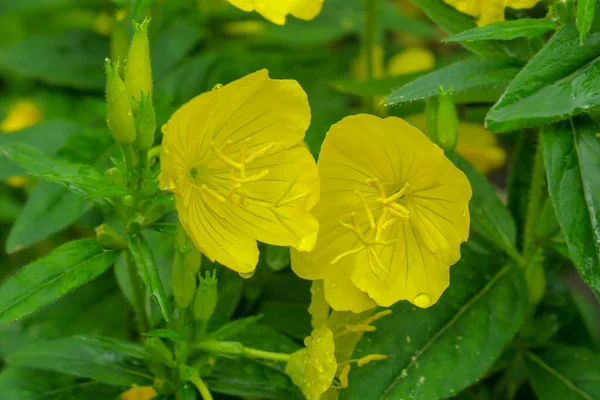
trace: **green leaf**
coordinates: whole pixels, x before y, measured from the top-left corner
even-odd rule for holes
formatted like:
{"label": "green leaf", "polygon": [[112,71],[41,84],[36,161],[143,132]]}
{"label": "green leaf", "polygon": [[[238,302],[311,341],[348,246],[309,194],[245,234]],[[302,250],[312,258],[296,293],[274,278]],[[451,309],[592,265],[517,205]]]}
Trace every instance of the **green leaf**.
{"label": "green leaf", "polygon": [[470,181],[473,193],[469,206],[472,228],[479,233],[485,238],[499,247],[510,255],[514,256],[518,253],[515,246],[516,242],[516,229],[514,220],[507,209],[499,199],[493,186],[486,180],[484,176],[465,160],[456,154],[453,154],[452,160],[458,168],[462,170]]}
{"label": "green leaf", "polygon": [[[0,135],[0,146],[11,144],[25,144],[35,147],[48,156],[54,156],[59,149],[66,143],[70,137],[84,129],[81,125],[65,121],[46,121],[34,126],[6,135]],[[0,153],[0,180],[4,180],[12,176],[25,174],[23,169],[2,155]]]}
{"label": "green leaf", "polygon": [[76,336],[72,337],[39,342],[25,347],[8,357],[7,361],[9,364],[54,371],[92,379],[114,386],[129,386],[136,385],[143,386],[152,384],[153,378],[145,366],[145,361],[149,358],[141,345],[107,338]]}
{"label": "green leaf", "polygon": [[106,252],[93,239],[82,239],[65,244],[55,250],[51,253],[26,266],[0,286],[0,324],[9,323],[35,311],[45,305],[61,297],[70,291],[97,277],[112,265],[116,258],[116,252]]}
{"label": "green leaf", "polygon": [[113,197],[125,195],[128,193],[126,189],[110,182],[91,165],[70,163],[62,160],[50,158],[38,149],[30,146],[18,144],[8,144],[0,147],[0,151],[12,160],[24,168],[28,173],[46,180],[59,183],[78,194],[91,198],[98,197]]}
{"label": "green leaf", "polygon": [[600,355],[583,348],[576,348],[558,345],[553,346],[532,352],[523,353],[533,389],[540,400],[594,400],[600,398]]}
{"label": "green leaf", "polygon": [[11,222],[15,220],[19,214],[21,210],[21,205],[15,200],[6,193],[0,193],[0,222]]}
{"label": "green leaf", "polygon": [[107,41],[99,36],[88,31],[70,31],[55,37],[32,37],[5,47],[0,47],[0,70],[33,79],[38,79],[53,85],[82,89],[92,89],[101,90],[104,86],[104,73],[102,68],[103,58],[109,54]]}
{"label": "green leaf", "polygon": [[170,308],[167,294],[161,280],[157,264],[155,260],[154,255],[146,239],[140,234],[129,236],[128,247],[134,261],[138,273],[144,282],[146,286],[158,304],[162,314],[166,321],[170,321]]}
{"label": "green leaf", "polygon": [[300,400],[304,398],[298,389],[284,373],[275,369],[258,363],[251,360],[239,359],[232,360],[221,357],[217,359],[215,370],[210,376],[205,379],[211,391],[224,394],[246,398]]}
{"label": "green leaf", "polygon": [[504,21],[495,23],[465,31],[449,37],[443,40],[443,42],[460,42],[490,40],[510,40],[522,37],[532,37],[539,36],[547,32],[557,29],[558,26],[555,21],[548,19],[535,19],[523,18],[518,20]]}
{"label": "green leaf", "polygon": [[342,93],[359,96],[387,96],[392,91],[400,86],[403,86],[409,83],[415,79],[423,75],[423,72],[394,76],[370,80],[371,81],[360,81],[352,79],[339,80],[331,82],[332,87]]}
{"label": "green leaf", "polygon": [[592,25],[594,18],[596,6],[596,0],[578,0],[577,15],[576,22],[577,28],[580,34],[580,42],[583,46],[586,37]]}
{"label": "green leaf", "polygon": [[[455,63],[422,76],[392,92],[384,101],[387,105],[400,104],[417,100],[423,100],[437,95],[441,87],[447,90],[451,88],[454,97],[472,97],[472,102],[494,101],[509,84],[520,70],[520,63],[512,59],[501,57],[472,57],[466,60]],[[481,98],[481,91],[491,91],[492,94]]]}
{"label": "green leaf", "polygon": [[70,376],[49,371],[44,371],[13,366],[4,369],[0,375],[0,392],[4,398],[18,400],[104,400],[116,398],[120,394],[121,389],[106,385],[101,383],[90,381],[77,381]]}
{"label": "green leaf", "polygon": [[[418,6],[441,28],[448,34],[453,35],[476,27],[473,19],[461,13],[452,7],[439,0],[412,0],[412,2]],[[483,43],[460,43],[466,48],[472,52],[479,55],[507,55],[497,43],[491,42]]]}
{"label": "green leaf", "polygon": [[91,204],[79,196],[66,190],[62,187],[49,182],[40,182],[32,191],[19,217],[15,222],[8,236],[5,247],[8,254],[20,250],[48,237],[48,236],[69,226],[79,219],[83,214],[91,208]]}
{"label": "green leaf", "polygon": [[567,243],[573,261],[586,283],[600,296],[600,142],[595,135],[597,131],[591,121],[579,119],[572,125],[567,121],[547,127],[543,132],[544,155],[550,194],[556,211],[556,215]]}
{"label": "green leaf", "polygon": [[267,245],[265,248],[265,254],[266,252],[265,261],[266,265],[273,271],[276,272],[280,271],[290,265],[290,250],[288,247],[284,247],[271,245]]}
{"label": "green leaf", "polygon": [[397,399],[404,398],[429,400],[451,397],[478,380],[491,368],[506,344],[517,331],[523,321],[528,308],[527,287],[522,271],[513,266],[499,267],[498,260],[491,260],[489,256],[468,251],[463,247],[463,257],[451,270],[451,284],[437,304],[427,310],[419,309],[406,302],[400,302],[391,307],[393,314],[376,322],[377,330],[364,336],[355,350],[353,358],[357,359],[372,354],[387,354],[387,359],[352,368],[349,379],[349,388],[341,392],[341,399]]}
{"label": "green leaf", "polygon": [[600,89],[598,77],[600,73],[600,60],[598,56],[600,49],[600,32],[595,32],[588,37],[584,47],[579,46],[579,36],[574,24],[567,24],[556,32],[548,42],[534,57],[517,76],[508,87],[503,95],[487,115],[486,124],[487,128],[493,131],[501,132],[558,121],[600,105]]}

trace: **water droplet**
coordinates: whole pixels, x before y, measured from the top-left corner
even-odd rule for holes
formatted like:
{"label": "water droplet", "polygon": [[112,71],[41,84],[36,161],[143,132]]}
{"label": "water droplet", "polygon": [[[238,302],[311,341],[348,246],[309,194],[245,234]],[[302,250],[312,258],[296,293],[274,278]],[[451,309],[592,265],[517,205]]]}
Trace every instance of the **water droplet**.
{"label": "water droplet", "polygon": [[166,154],[170,154],[171,152],[171,147],[169,145],[165,144],[163,144],[162,149],[162,151]]}
{"label": "water droplet", "polygon": [[239,276],[244,279],[248,279],[252,278],[255,272],[256,271],[252,271],[250,272],[241,272],[240,271]]}
{"label": "water droplet", "polygon": [[336,288],[336,284],[334,283],[332,283],[331,286],[332,288]]}
{"label": "water droplet", "polygon": [[224,86],[221,84],[216,84],[213,88],[212,90],[217,90],[222,88]]}
{"label": "water droplet", "polygon": [[432,299],[430,295],[426,293],[422,293],[415,296],[415,297],[412,302],[412,303],[421,308],[425,308],[429,307],[432,303]]}
{"label": "water droplet", "polygon": [[166,135],[168,131],[167,129],[167,125],[166,123],[162,125],[160,129],[162,134],[165,135]]}

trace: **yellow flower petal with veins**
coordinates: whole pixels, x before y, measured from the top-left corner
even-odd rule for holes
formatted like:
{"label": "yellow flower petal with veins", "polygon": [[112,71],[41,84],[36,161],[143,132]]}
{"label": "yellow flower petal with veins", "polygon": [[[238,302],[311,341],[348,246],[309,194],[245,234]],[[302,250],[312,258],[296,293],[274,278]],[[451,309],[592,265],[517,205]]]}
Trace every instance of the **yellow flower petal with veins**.
{"label": "yellow flower petal with veins", "polygon": [[253,272],[259,259],[256,240],[280,246],[291,246],[300,251],[312,251],[317,239],[318,223],[309,210],[319,201],[319,180],[314,160],[302,141],[310,122],[310,110],[306,94],[295,80],[270,80],[267,70],[262,70],[196,97],[176,111],[166,124],[161,153],[161,172],[159,179],[161,188],[171,190],[174,194],[181,224],[194,243],[207,257],[241,273]]}
{"label": "yellow flower petal with veins", "polygon": [[483,26],[497,22],[504,21],[505,17],[505,8],[508,7],[516,9],[526,9],[534,7],[539,0],[442,0],[447,4],[468,15],[478,18],[477,22],[479,26]]}
{"label": "yellow flower petal with veins", "polygon": [[297,18],[305,20],[310,20],[315,18],[320,13],[323,6],[324,0],[227,0],[233,5],[245,11],[256,11],[268,20],[276,24],[281,25],[285,24],[287,15],[290,14]]}
{"label": "yellow flower petal with veins", "polygon": [[392,117],[384,119],[364,114],[345,118],[330,129],[323,144],[318,164],[322,184],[321,201],[313,210],[320,224],[320,233],[315,249],[310,253],[302,254],[292,250],[292,268],[301,277],[307,279],[324,279],[325,297],[333,309],[360,312],[378,305],[389,306],[405,298],[420,307],[429,307],[437,301],[449,283],[449,267],[460,259],[460,245],[468,239],[470,221],[468,205],[472,193],[468,179],[444,155],[442,150],[417,129],[401,119]]}

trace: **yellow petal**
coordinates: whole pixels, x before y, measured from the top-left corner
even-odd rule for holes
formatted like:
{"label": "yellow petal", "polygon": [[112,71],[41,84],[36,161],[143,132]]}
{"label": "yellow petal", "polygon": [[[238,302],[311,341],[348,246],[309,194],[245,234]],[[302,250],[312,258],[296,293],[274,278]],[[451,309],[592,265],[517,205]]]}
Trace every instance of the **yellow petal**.
{"label": "yellow petal", "polygon": [[526,9],[534,7],[538,2],[540,0],[506,0],[506,6],[515,9]]}
{"label": "yellow petal", "polygon": [[248,273],[254,271],[258,260],[258,250],[256,241],[233,225],[227,217],[226,208],[221,202],[210,195],[197,188],[189,187],[181,195],[175,194],[176,206],[182,226],[190,238],[201,252],[212,261],[216,261],[240,273]]}
{"label": "yellow petal", "polygon": [[393,76],[413,73],[431,70],[435,65],[435,56],[429,49],[421,47],[412,47],[414,48],[409,48],[393,56],[388,63],[388,67],[389,75]]}
{"label": "yellow petal", "polygon": [[479,16],[483,7],[482,2],[485,2],[487,0],[442,0],[447,4],[453,7],[459,11],[468,15],[475,17]]}
{"label": "yellow petal", "polygon": [[35,102],[27,100],[21,100],[16,102],[8,109],[6,117],[0,124],[0,131],[8,133],[20,130],[34,125],[40,122],[43,118],[42,112]]}
{"label": "yellow petal", "polygon": [[280,246],[292,246],[301,251],[309,251],[313,249],[317,240],[318,224],[316,218],[308,211],[318,202],[319,192],[319,180],[315,162],[311,154],[302,144],[292,148],[261,158],[255,162],[245,171],[249,175],[259,174],[263,171],[269,171],[264,178],[249,183],[242,188],[247,194],[242,206],[225,208],[226,216],[246,234],[262,242]]}
{"label": "yellow petal", "polygon": [[348,257],[337,264],[328,268],[324,280],[324,284],[325,298],[332,308],[337,311],[350,311],[354,313],[359,313],[376,307],[377,303],[366,293],[357,287],[351,279],[353,272],[363,268],[357,267],[356,260],[363,260],[360,258],[356,259],[352,257]]}
{"label": "yellow petal", "polygon": [[148,386],[146,387],[134,387],[121,394],[121,400],[148,400],[152,399],[158,395],[152,387]]}
{"label": "yellow petal", "polygon": [[476,25],[483,26],[497,22],[504,21],[505,17],[505,0],[485,0],[481,8],[481,13]]}
{"label": "yellow petal", "polygon": [[270,21],[276,24],[281,25],[285,24],[287,15],[291,14],[300,19],[309,20],[315,18],[320,12],[322,8],[324,0],[227,0],[233,5],[245,11],[256,11]]}
{"label": "yellow petal", "polygon": [[395,224],[394,231],[390,236],[400,238],[393,246],[375,248],[379,260],[384,267],[388,269],[387,275],[378,270],[378,266],[372,255],[364,252],[357,256],[355,263],[364,267],[354,269],[351,279],[358,289],[364,291],[381,306],[390,306],[399,300],[407,300],[422,308],[426,308],[436,303],[443,292],[449,286],[449,266],[440,261],[422,242],[412,226],[407,223]]}

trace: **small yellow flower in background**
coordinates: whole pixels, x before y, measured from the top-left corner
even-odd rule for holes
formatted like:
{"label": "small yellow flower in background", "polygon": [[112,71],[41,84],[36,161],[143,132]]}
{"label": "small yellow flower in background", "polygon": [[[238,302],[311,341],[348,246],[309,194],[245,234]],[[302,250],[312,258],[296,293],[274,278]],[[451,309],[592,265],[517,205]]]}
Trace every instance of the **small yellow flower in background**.
{"label": "small yellow flower in background", "polygon": [[505,8],[509,7],[515,9],[526,9],[534,7],[538,2],[538,0],[444,0],[445,3],[455,8],[462,13],[478,18],[477,22],[478,26],[484,26],[493,23],[503,21],[505,20]]}
{"label": "small yellow flower in background", "polygon": [[300,251],[311,251],[317,241],[318,223],[310,211],[319,199],[319,180],[315,161],[304,144],[303,139],[311,118],[307,96],[297,81],[289,80],[274,80],[269,78],[267,70],[261,70],[224,86],[220,86],[191,100],[175,112],[163,129],[164,135],[161,153],[160,187],[173,191],[181,224],[198,249],[207,257],[243,274],[251,274],[255,269],[258,259],[257,240],[279,246],[291,246]]}
{"label": "small yellow flower in background", "polygon": [[125,392],[121,394],[121,400],[150,400],[158,395],[152,387],[148,386],[146,387],[134,387]]}
{"label": "small yellow flower in background", "polygon": [[388,63],[388,76],[402,75],[427,71],[433,69],[435,66],[435,56],[431,50],[423,47],[412,47],[406,49],[392,57]]}
{"label": "small yellow flower in background", "polygon": [[233,5],[247,12],[256,11],[268,20],[276,24],[281,25],[285,24],[287,15],[290,14],[297,18],[305,20],[312,20],[320,13],[323,6],[324,0],[227,0]]}
{"label": "small yellow flower in background", "polygon": [[379,305],[386,307],[405,299],[420,307],[428,307],[435,304],[449,283],[449,266],[460,260],[460,245],[468,239],[470,220],[468,205],[472,193],[469,181],[444,155],[442,150],[417,129],[398,117],[382,119],[371,115],[362,114],[345,118],[330,129],[324,141],[318,164],[322,187],[321,200],[313,211],[320,224],[320,233],[315,249],[310,253],[300,253],[292,250],[292,268],[302,279],[324,279],[325,298],[334,310],[364,311]]}
{"label": "small yellow flower in background", "polygon": [[294,384],[301,388],[306,398],[310,400],[317,399],[330,388],[337,370],[337,362],[334,354],[335,350],[335,345],[332,331],[326,327],[323,326],[312,331],[311,336],[305,339],[305,345],[306,347],[292,354],[290,361],[286,364],[286,373],[291,377]]}
{"label": "small yellow flower in background", "polygon": [[[498,141],[496,136],[484,128],[482,124],[466,122],[460,122],[458,143],[455,151],[466,159],[482,173],[487,174],[501,167],[505,164],[507,156],[505,150],[498,145]],[[406,120],[422,131],[427,133],[426,115],[420,114],[408,117]]]}
{"label": "small yellow flower in background", "polygon": [[262,21],[254,20],[246,20],[244,21],[235,21],[227,23],[224,27],[225,32],[231,35],[241,36],[245,36],[263,33],[266,29],[266,23]]}
{"label": "small yellow flower in background", "polygon": [[6,133],[17,131],[34,125],[40,122],[43,118],[42,112],[35,102],[28,100],[19,100],[10,107],[4,120],[0,124],[0,130]]}

